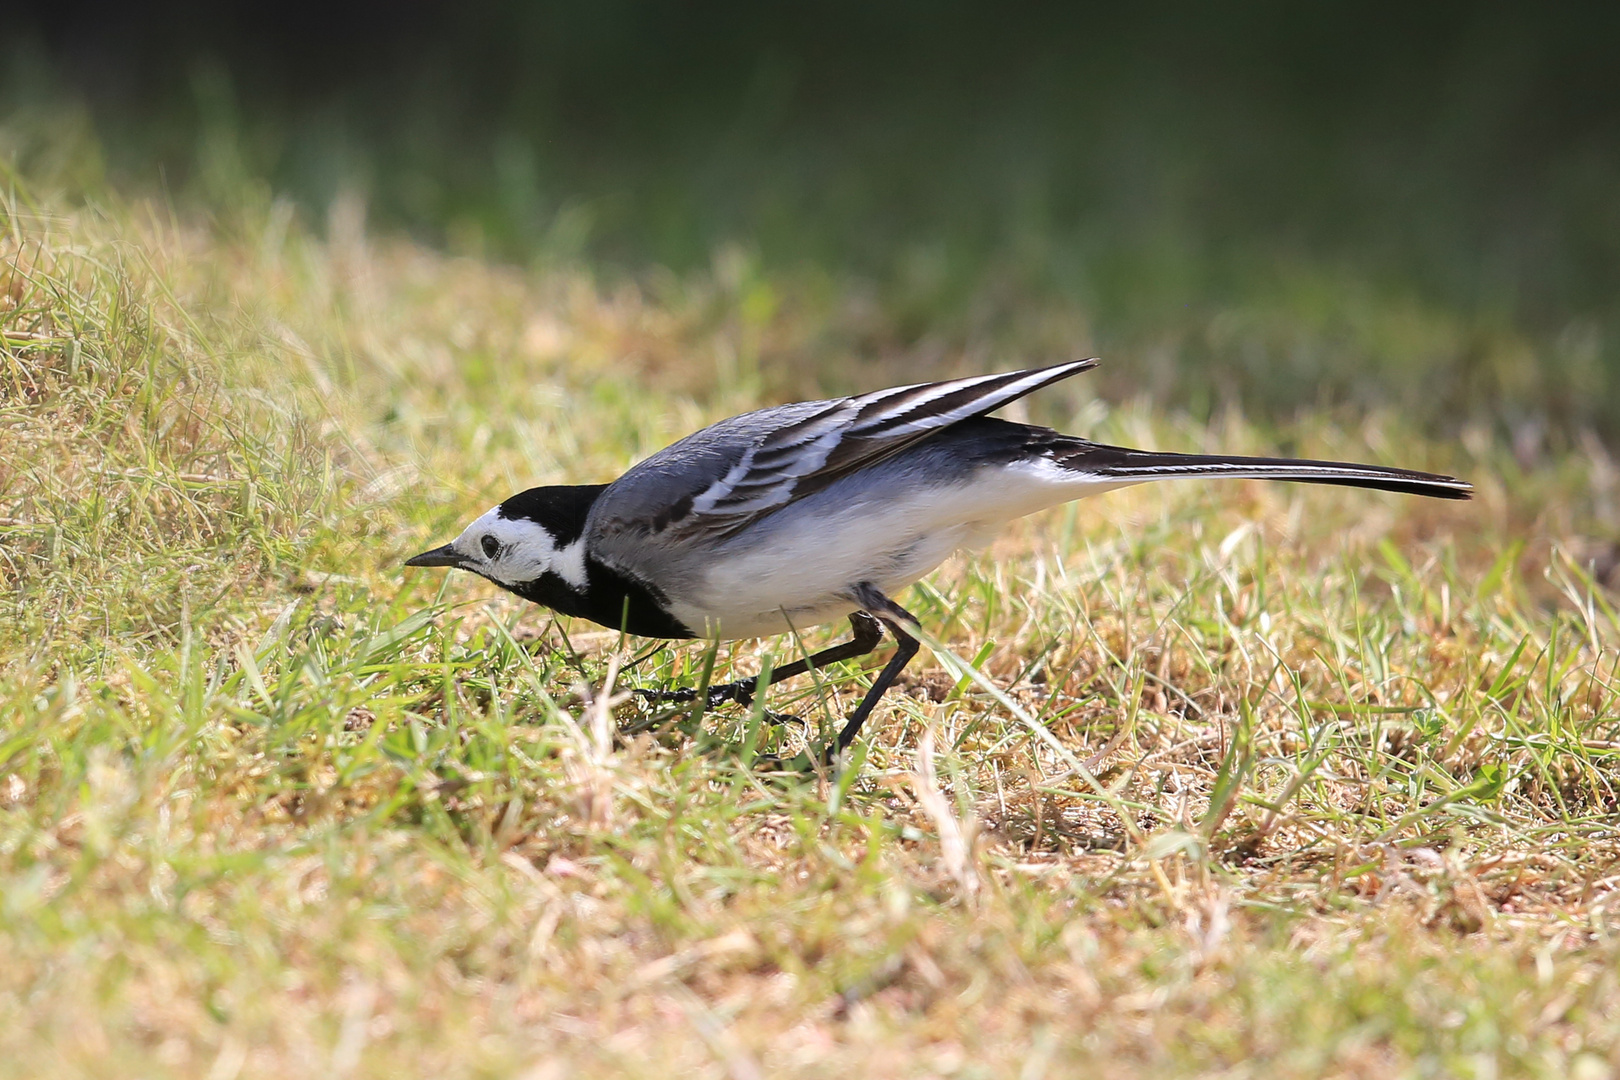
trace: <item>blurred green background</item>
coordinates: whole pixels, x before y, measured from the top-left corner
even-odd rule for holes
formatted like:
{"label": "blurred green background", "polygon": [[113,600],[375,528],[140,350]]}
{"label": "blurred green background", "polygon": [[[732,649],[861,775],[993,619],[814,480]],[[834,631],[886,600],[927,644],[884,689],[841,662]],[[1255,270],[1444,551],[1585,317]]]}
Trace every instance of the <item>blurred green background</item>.
{"label": "blurred green background", "polygon": [[[1318,3],[1084,5],[812,2],[792,5],[596,2],[229,5],[168,2],[40,5],[11,19],[0,50],[0,155],[31,182],[85,198],[105,190],[164,194],[183,213],[261,215],[281,201],[321,229],[335,201],[363,199],[369,228],[537,269],[584,266],[602,280],[664,289],[692,274],[751,283],[757,307],[809,312],[817,349],[920,368],[1007,366],[1097,352],[1108,361],[1096,385],[1112,396],[1143,394],[1202,416],[1230,406],[1281,419],[1301,408],[1399,409],[1440,433],[1489,423],[1531,457],[1591,432],[1620,436],[1620,12],[1614,5]],[[762,356],[762,365],[793,366],[792,348]]]}

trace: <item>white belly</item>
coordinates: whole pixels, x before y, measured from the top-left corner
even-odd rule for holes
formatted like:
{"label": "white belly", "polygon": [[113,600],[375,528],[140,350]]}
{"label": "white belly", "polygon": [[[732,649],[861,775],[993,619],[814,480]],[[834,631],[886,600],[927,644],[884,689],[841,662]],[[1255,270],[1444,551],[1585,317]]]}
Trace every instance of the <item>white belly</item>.
{"label": "white belly", "polygon": [[[850,591],[857,583],[868,582],[891,596],[920,579],[957,549],[989,542],[995,530],[977,530],[961,525],[910,536],[905,544],[872,547],[870,529],[855,524],[833,537],[821,531],[822,544],[789,539],[722,562],[709,572],[696,602],[675,603],[674,615],[704,636],[725,640],[775,635],[840,620],[859,607]],[[982,539],[975,532],[989,532]]]}
{"label": "white belly", "polygon": [[842,619],[859,607],[850,590],[867,582],[891,596],[923,577],[956,550],[989,544],[1007,522],[1054,504],[1124,485],[1080,477],[1044,462],[1010,469],[988,470],[975,483],[949,488],[913,488],[898,497],[876,500],[870,487],[836,485],[762,521],[728,549],[722,548],[686,596],[671,598],[673,614],[700,635],[724,640],[774,635]]}

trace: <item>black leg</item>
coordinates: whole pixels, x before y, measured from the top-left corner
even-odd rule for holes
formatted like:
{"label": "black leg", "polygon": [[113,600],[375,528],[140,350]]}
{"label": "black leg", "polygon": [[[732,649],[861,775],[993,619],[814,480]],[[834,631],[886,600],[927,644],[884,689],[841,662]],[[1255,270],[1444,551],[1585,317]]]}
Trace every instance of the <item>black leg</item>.
{"label": "black leg", "polygon": [[855,596],[865,610],[886,625],[897,641],[898,650],[880,673],[857,708],[850,716],[837,738],[836,751],[840,753],[851,744],[880,699],[919,649],[919,642],[904,630],[904,623],[916,624],[919,620],[867,582],[856,586]]}
{"label": "black leg", "polygon": [[[873,651],[881,641],[882,627],[878,620],[864,611],[855,611],[849,617],[853,636],[851,640],[828,648],[820,652],[774,669],[771,675],[772,683],[805,674],[814,669],[819,669],[833,663],[861,656]],[[755,679],[742,680],[750,684],[750,692]]]}
{"label": "black leg", "polygon": [[[776,683],[834,663],[864,655],[873,651],[881,640],[882,624],[866,611],[857,611],[849,615],[853,639],[775,669],[771,675],[771,682]],[[757,690],[757,677],[750,677],[736,681],[710,686],[708,690],[708,707],[714,707],[726,701],[735,701],[747,707]],[[697,693],[691,687],[668,691],[635,691],[639,697],[652,703],[674,702],[681,703],[693,701]]]}

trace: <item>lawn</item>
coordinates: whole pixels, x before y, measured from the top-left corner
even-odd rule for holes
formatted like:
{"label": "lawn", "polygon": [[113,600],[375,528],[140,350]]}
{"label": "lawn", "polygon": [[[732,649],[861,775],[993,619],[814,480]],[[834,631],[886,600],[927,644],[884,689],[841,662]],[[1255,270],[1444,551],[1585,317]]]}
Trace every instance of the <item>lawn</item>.
{"label": "lawn", "polygon": [[[1265,424],[1226,408],[1207,422],[1112,392],[1157,360],[1148,345],[1103,356],[1107,381],[1074,380],[1027,402],[1030,417],[1103,439],[1161,448],[1340,457],[1452,472],[1478,485],[1470,504],[1299,486],[1164,484],[1118,492],[1016,523],[991,551],[958,558],[901,598],[935,639],[881,706],[847,770],[781,777],[754,767],[757,756],[821,744],[888,652],[774,689],[765,702],[803,721],[778,727],[733,706],[698,717],[645,713],[625,692],[752,672],[833,640],[835,627],[790,640],[665,647],[550,616],[470,576],[403,570],[400,563],[511,492],[538,483],[600,481],[701,424],[765,403],[1062,358],[912,344],[867,331],[858,291],[802,287],[729,248],[708,268],[624,281],[567,263],[522,269],[442,253],[366,228],[362,206],[340,200],[322,232],[268,197],[208,218],[144,200],[58,200],[11,176],[0,209],[0,1076],[33,1077],[1099,1076],[1610,1077],[1620,1065],[1615,547],[1620,468],[1594,438],[1548,454],[1487,424],[1421,425],[1389,410],[1328,408]],[[1360,298],[1378,333],[1336,348],[1432,349],[1461,333],[1447,315]],[[1297,335],[1310,340],[1321,298],[1301,297]]]}

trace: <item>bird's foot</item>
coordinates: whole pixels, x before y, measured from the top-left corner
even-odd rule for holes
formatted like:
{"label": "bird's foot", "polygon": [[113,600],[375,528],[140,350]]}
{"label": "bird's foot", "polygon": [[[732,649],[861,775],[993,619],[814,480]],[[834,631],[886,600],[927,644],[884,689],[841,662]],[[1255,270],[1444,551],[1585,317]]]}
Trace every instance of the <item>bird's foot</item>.
{"label": "bird's foot", "polygon": [[[706,707],[713,708],[732,700],[746,707],[752,704],[753,679],[712,686],[708,689]],[[688,704],[696,700],[697,694],[694,688],[681,688],[675,690],[661,691],[635,690],[635,695],[648,705],[671,704]],[[762,720],[774,726],[803,723],[802,718],[796,715],[765,709],[762,713]]]}
{"label": "bird's foot", "polygon": [[813,775],[816,771],[816,761],[808,752],[801,752],[790,757],[772,753],[761,753],[754,755],[747,767],[753,772],[763,776],[785,778]]}
{"label": "bird's foot", "polygon": [[[732,700],[744,706],[751,704],[757,680],[752,677],[729,683],[715,684],[707,688],[706,707],[713,708]],[[639,690],[633,691],[638,698],[649,705],[668,704],[686,704],[695,701],[698,695],[696,689],[687,687],[671,690]],[[767,718],[774,716],[767,711]]]}
{"label": "bird's foot", "polygon": [[807,775],[821,773],[830,775],[838,771],[841,752],[834,743],[817,752],[812,746],[789,757],[768,753],[759,753],[753,757],[750,766],[754,772],[784,775]]}

